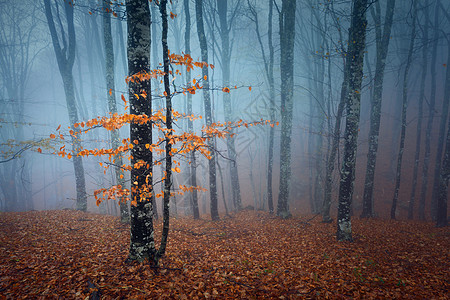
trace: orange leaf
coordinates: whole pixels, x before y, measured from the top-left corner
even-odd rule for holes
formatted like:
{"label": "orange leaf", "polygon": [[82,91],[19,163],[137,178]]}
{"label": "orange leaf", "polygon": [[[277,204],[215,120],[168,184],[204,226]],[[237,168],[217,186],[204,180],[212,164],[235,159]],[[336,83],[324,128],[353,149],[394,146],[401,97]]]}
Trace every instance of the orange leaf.
{"label": "orange leaf", "polygon": [[39,148],[36,150],[40,153],[42,153],[42,149],[40,148]]}
{"label": "orange leaf", "polygon": [[53,139],[56,137],[55,134],[50,134],[50,138]]}
{"label": "orange leaf", "polygon": [[252,89],[251,85],[248,89],[249,89],[250,92]]}
{"label": "orange leaf", "polygon": [[221,90],[224,92],[229,93],[230,91],[231,90],[227,87],[225,87]]}
{"label": "orange leaf", "polygon": [[56,130],[58,131],[61,127],[61,125],[59,125]]}

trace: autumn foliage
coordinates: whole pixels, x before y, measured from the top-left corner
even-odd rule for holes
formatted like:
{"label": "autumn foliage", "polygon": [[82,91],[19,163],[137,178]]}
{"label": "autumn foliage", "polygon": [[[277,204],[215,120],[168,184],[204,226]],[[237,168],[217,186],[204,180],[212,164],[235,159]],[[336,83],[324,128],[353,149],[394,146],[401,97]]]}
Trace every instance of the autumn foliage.
{"label": "autumn foliage", "polygon": [[[54,133],[50,134],[50,139],[63,141],[67,135],[80,139],[82,135],[95,128],[103,128],[109,131],[117,130],[132,123],[144,124],[151,123],[153,128],[163,134],[153,143],[144,145],[147,150],[159,155],[167,155],[188,158],[188,153],[196,152],[211,160],[211,151],[217,151],[208,145],[207,140],[213,138],[225,139],[234,135],[233,128],[263,125],[278,126],[278,122],[263,120],[248,122],[241,120],[234,122],[216,122],[202,128],[200,136],[193,132],[178,132],[174,129],[167,129],[165,109],[155,110],[151,115],[137,115],[125,112],[120,114],[116,113],[73,124],[67,128],[67,132],[63,132],[60,124]],[[67,150],[64,144],[54,154],[70,159],[75,156],[87,157],[92,156],[106,157],[107,161],[98,164],[106,170],[112,166],[127,171],[143,168],[149,169],[162,164],[163,159],[155,160],[151,164],[143,161],[139,161],[133,164],[116,165],[116,157],[120,156],[132,160],[130,152],[139,142],[128,138],[124,138],[121,145],[115,149],[111,148],[103,148]],[[129,199],[132,192],[138,192],[141,199],[149,199],[154,192],[156,197],[162,197],[164,193],[157,193],[152,185],[140,186],[138,191],[137,182],[130,182],[130,188],[121,185],[99,188],[93,192],[98,206],[103,200],[118,199],[122,201],[131,201],[131,205],[136,204],[136,199]],[[188,72],[196,68],[210,67],[214,69],[214,65],[203,62],[196,62],[187,54],[180,55],[169,53],[170,64],[174,66],[184,66]],[[126,78],[126,83],[152,80],[166,75],[162,70],[156,69],[146,73],[139,73]],[[204,87],[200,84],[208,79],[205,75],[201,78],[193,78],[192,84],[172,92],[171,97],[187,93],[194,94]],[[202,116],[188,115],[172,110],[172,122],[176,123],[182,119],[199,120]],[[191,190],[206,191],[201,187],[197,186],[191,187],[180,185],[175,192],[181,195]],[[172,172],[181,173],[181,164],[179,160],[174,159]],[[133,94],[138,99],[146,99],[147,93],[143,91],[139,94]],[[170,77],[181,75],[179,69],[169,71]],[[121,95],[125,111],[129,108],[128,103],[124,95]],[[164,145],[167,141],[172,145],[170,153],[165,153],[166,149]],[[229,93],[229,87],[224,87],[221,91]],[[167,97],[168,92],[164,91],[162,96]],[[42,152],[41,148],[37,148],[37,152]],[[160,182],[166,180],[164,175]],[[151,182],[148,177],[145,182]],[[172,191],[171,196],[176,194]]]}
{"label": "autumn foliage", "polygon": [[[96,291],[101,293],[101,299],[155,299],[162,298],[197,299],[211,298],[222,299],[260,299],[264,298],[281,299],[444,299],[448,297],[450,272],[449,263],[450,234],[447,228],[435,228],[433,223],[415,221],[353,220],[356,234],[354,243],[338,242],[334,239],[335,224],[325,224],[313,216],[296,217],[289,220],[281,220],[263,212],[245,211],[216,222],[186,218],[172,219],[169,246],[159,268],[153,268],[148,264],[123,264],[128,254],[129,226],[121,223],[118,217],[99,215],[66,210],[16,213],[0,213],[0,294],[7,299],[40,298],[84,299]],[[155,236],[160,236],[162,226],[157,224]]]}

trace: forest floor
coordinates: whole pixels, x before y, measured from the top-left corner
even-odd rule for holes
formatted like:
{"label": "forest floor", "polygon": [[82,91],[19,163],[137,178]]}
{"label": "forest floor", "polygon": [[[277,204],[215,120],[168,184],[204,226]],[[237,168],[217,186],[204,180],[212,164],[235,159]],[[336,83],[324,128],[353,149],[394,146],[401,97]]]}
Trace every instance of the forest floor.
{"label": "forest floor", "polygon": [[[117,217],[65,210],[16,213],[0,213],[0,299],[50,298],[73,299],[145,299],[172,298],[180,299],[213,298],[221,299],[230,298],[258,299],[265,298],[294,299],[346,299],[350,298],[383,299],[448,299],[450,295],[450,228],[436,228],[429,222],[407,221],[367,220],[353,219],[354,242],[337,242],[335,238],[336,223],[322,224],[319,217],[305,216],[282,220],[264,212],[244,211],[216,222],[186,218],[172,218],[167,253],[158,269],[151,268],[149,264],[125,263],[129,244],[129,225],[121,224]],[[157,230],[158,237],[162,229],[159,224]]]}

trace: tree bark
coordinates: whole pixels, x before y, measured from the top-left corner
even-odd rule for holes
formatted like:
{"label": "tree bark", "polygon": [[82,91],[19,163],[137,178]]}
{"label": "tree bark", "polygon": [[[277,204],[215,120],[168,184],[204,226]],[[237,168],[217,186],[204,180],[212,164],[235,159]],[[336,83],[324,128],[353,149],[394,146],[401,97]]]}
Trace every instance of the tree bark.
{"label": "tree bark", "polygon": [[351,23],[349,31],[349,43],[346,64],[349,64],[348,89],[346,99],[346,109],[347,111],[346,124],[344,136],[345,140],[343,162],[339,190],[338,218],[337,223],[337,241],[352,241],[352,234],[350,212],[354,186],[358,130],[359,125],[361,89],[363,72],[363,63],[367,22],[366,18],[367,0],[354,0],[353,2]]}
{"label": "tree bark", "polygon": [[[131,200],[133,203],[130,210],[131,216],[131,229],[130,248],[128,257],[128,261],[135,260],[140,261],[148,260],[155,263],[156,253],[154,238],[153,219],[153,208],[150,193],[153,193],[152,180],[152,176],[149,170],[145,166],[152,165],[152,152],[145,148],[145,144],[152,144],[152,127],[150,123],[139,124],[133,121],[130,125],[130,141],[134,144],[135,139],[138,143],[130,150],[132,158],[131,163],[132,167],[138,162],[144,162],[144,167],[131,169]],[[126,4],[128,35],[128,41],[127,52],[129,77],[141,73],[148,73],[150,70],[150,47],[151,43],[150,22],[150,12],[148,0],[127,0]],[[151,116],[151,84],[150,80],[144,81],[135,80],[129,83],[129,92],[130,114]],[[146,93],[146,97],[141,96],[139,99],[135,96],[144,92]],[[143,193],[146,188],[147,193]]]}
{"label": "tree bark", "polygon": [[291,138],[292,126],[293,106],[294,68],[293,70],[294,60],[295,17],[296,7],[296,0],[282,0],[282,8],[279,17],[281,54],[280,59],[281,83],[281,124],[280,155],[280,184],[277,211],[277,215],[286,218],[290,217],[289,207],[288,203],[291,177]]}

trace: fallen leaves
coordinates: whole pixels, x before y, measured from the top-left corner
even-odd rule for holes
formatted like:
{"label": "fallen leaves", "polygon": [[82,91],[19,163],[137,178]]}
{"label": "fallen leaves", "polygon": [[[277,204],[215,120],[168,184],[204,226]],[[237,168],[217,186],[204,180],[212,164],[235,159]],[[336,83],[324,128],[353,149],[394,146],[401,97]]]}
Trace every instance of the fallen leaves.
{"label": "fallen leaves", "polygon": [[[69,210],[15,213],[0,213],[0,294],[6,298],[43,297],[48,298],[83,299],[98,291],[103,299],[120,298],[148,299],[155,298],[179,298],[184,299],[207,298],[285,298],[374,298],[383,299],[402,298],[445,299],[448,295],[450,233],[448,228],[434,228],[432,223],[402,221],[352,220],[355,243],[340,243],[335,240],[335,224],[322,224],[316,219],[305,222],[306,217],[281,220],[262,212],[245,211],[216,222],[186,218],[172,218],[167,253],[157,270],[147,264],[126,264],[129,242],[129,226],[120,223],[118,218]],[[158,238],[161,231],[160,223],[156,228]]]}

